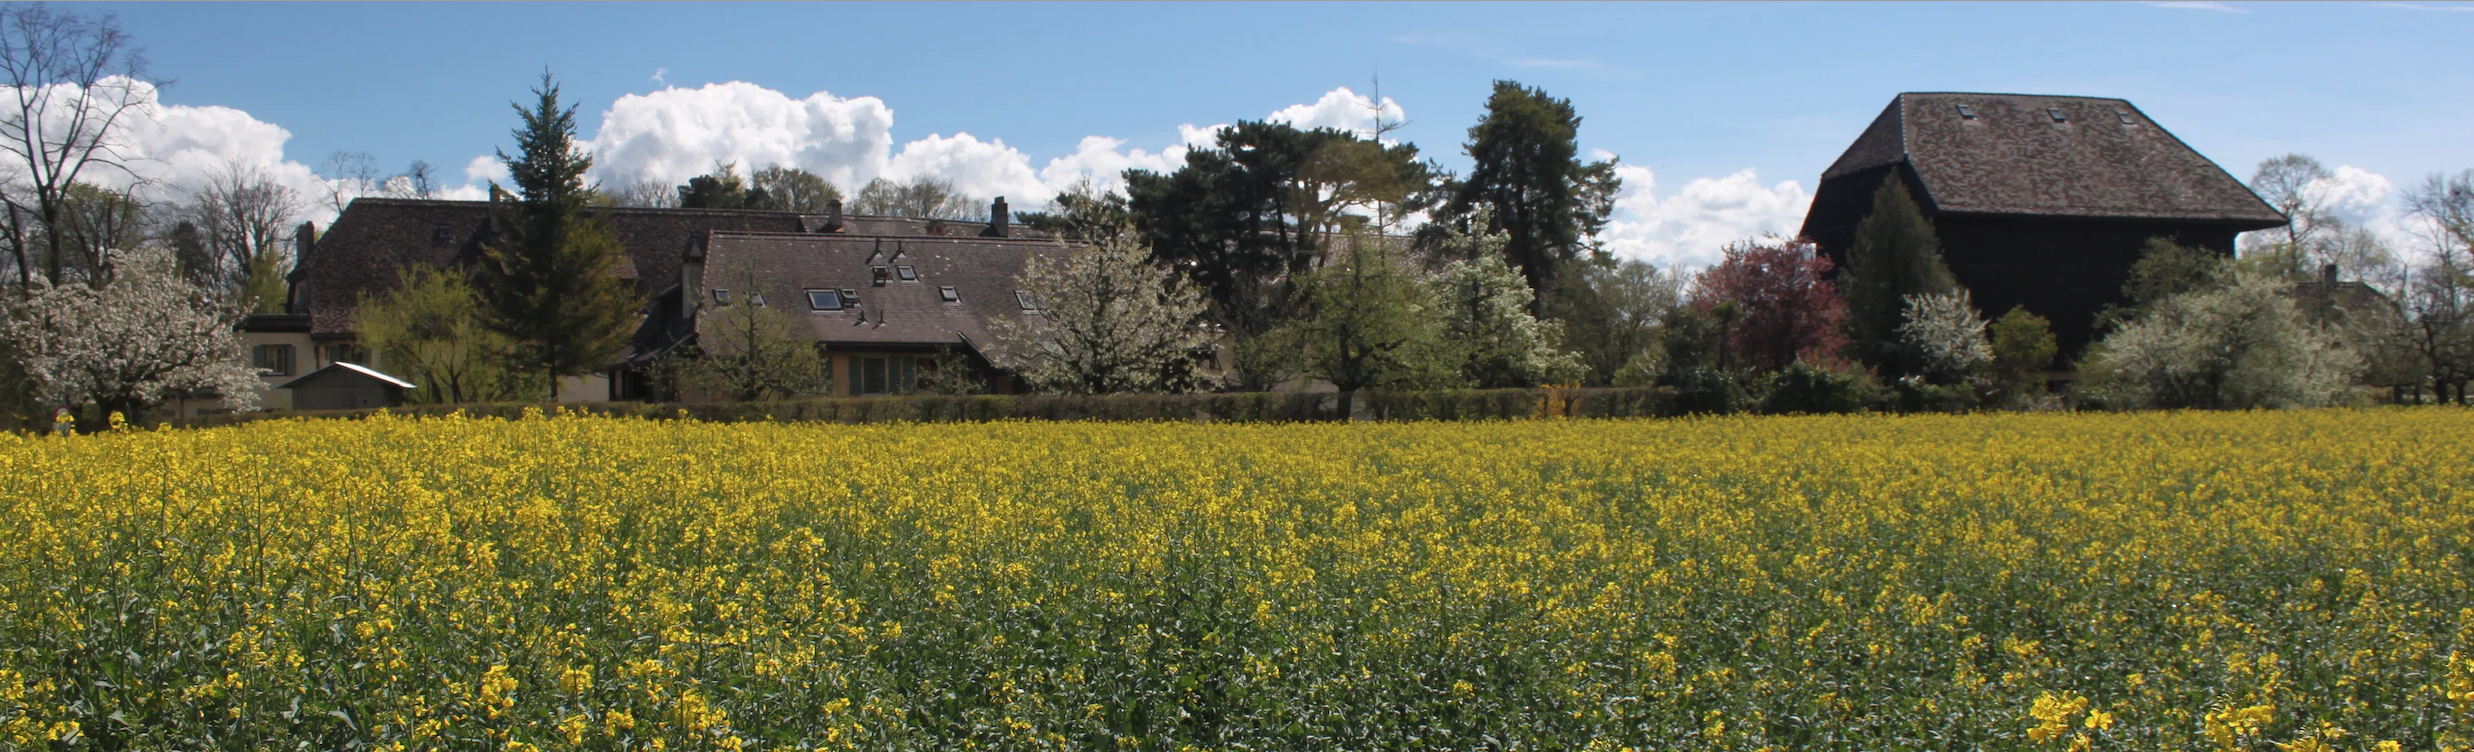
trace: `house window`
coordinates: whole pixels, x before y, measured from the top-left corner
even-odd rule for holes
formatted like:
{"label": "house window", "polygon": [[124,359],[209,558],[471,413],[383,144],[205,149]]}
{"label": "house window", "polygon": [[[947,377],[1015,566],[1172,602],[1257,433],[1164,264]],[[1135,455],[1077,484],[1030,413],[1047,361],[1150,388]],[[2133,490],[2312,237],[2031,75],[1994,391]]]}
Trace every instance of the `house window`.
{"label": "house window", "polygon": [[286,344],[275,344],[271,345],[258,345],[252,349],[252,365],[259,370],[261,376],[288,376],[293,374],[294,345]]}
{"label": "house window", "polygon": [[883,286],[889,281],[889,271],[887,267],[883,266],[871,266],[872,278],[872,286]]}
{"label": "house window", "polygon": [[885,357],[853,357],[850,378],[850,393],[855,396],[911,393],[916,389],[918,359],[906,356]]}
{"label": "house window", "polygon": [[940,299],[945,302],[958,302],[958,290],[953,286],[942,286],[938,287]]}
{"label": "house window", "polygon": [[433,225],[432,242],[438,244],[446,244],[452,242],[454,235],[453,228],[447,224],[442,223]]}
{"label": "house window", "polygon": [[1037,299],[1028,291],[1016,290],[1015,292],[1019,306],[1023,310],[1036,310],[1039,308]]}
{"label": "house window", "polygon": [[806,290],[812,310],[843,310],[844,304],[841,295],[835,290]]}
{"label": "house window", "polygon": [[900,265],[895,267],[898,278],[904,281],[916,281],[918,277],[914,266],[910,265]]}
{"label": "house window", "polygon": [[1961,104],[1956,106],[1957,112],[1963,119],[1972,120],[1976,118],[1976,114],[1970,105]]}
{"label": "house window", "polygon": [[364,349],[348,343],[327,345],[324,349],[324,360],[329,363],[346,362],[363,365],[369,365],[368,354]]}
{"label": "house window", "polygon": [[2068,122],[2065,113],[2060,108],[2048,108],[2047,112],[2049,116],[2054,122],[2059,123]]}
{"label": "house window", "polygon": [[711,293],[716,304],[723,305],[728,305],[730,301],[730,291],[727,289],[714,289]]}

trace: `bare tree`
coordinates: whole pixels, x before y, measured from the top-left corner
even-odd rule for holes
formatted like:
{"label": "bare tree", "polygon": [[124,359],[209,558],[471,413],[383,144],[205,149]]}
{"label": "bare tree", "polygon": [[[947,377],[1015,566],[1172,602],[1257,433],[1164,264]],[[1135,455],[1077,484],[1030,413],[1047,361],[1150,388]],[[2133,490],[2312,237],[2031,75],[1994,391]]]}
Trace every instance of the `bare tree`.
{"label": "bare tree", "polygon": [[70,188],[91,172],[114,171],[129,174],[112,145],[116,133],[130,113],[152,103],[155,85],[143,79],[146,60],[109,13],[96,17],[58,11],[42,3],[0,6],[0,83],[10,87],[16,107],[0,115],[0,150],[9,158],[0,167],[8,182],[0,197],[8,213],[4,229],[22,290],[27,290],[38,263],[47,281],[56,286],[63,278],[67,256],[62,217]]}
{"label": "bare tree", "polygon": [[988,206],[960,193],[950,180],[922,176],[906,182],[896,182],[880,177],[867,184],[851,202],[851,213],[927,219],[978,220],[987,218]]}
{"label": "bare tree", "polygon": [[367,152],[351,151],[337,151],[330,154],[319,174],[325,183],[326,201],[338,215],[356,198],[380,194],[384,182],[378,171],[374,157]]}
{"label": "bare tree", "polygon": [[2440,400],[2467,401],[2467,384],[2474,381],[2474,169],[2452,176],[2432,175],[2423,185],[2406,193],[2406,203],[2415,228],[2429,246],[2429,254],[2412,268],[2406,288],[2406,309],[2411,318],[2409,337],[2427,367],[2433,390]]}
{"label": "bare tree", "polygon": [[[2332,173],[2317,159],[2304,154],[2287,154],[2260,162],[2249,187],[2290,221],[2280,230],[2274,229],[2254,233],[2255,242],[2280,246],[2287,249],[2299,249],[2322,233],[2335,220],[2328,210],[2324,196],[2313,187],[2314,183],[2332,177]],[[2274,240],[2267,239],[2279,234],[2284,237]]]}
{"label": "bare tree", "polygon": [[414,160],[404,172],[388,179],[386,195],[396,198],[429,199],[436,197],[438,190],[437,168],[424,160]]}
{"label": "bare tree", "polygon": [[226,302],[254,312],[274,312],[280,309],[285,294],[285,277],[294,261],[291,247],[295,223],[304,206],[297,192],[274,181],[264,169],[252,165],[230,164],[219,170],[183,207],[180,214],[197,228],[198,239],[217,276],[213,287]]}
{"label": "bare tree", "polygon": [[680,206],[680,197],[676,189],[670,184],[648,177],[621,184],[615,187],[597,188],[598,196],[596,203],[601,205],[632,208],[676,208]]}

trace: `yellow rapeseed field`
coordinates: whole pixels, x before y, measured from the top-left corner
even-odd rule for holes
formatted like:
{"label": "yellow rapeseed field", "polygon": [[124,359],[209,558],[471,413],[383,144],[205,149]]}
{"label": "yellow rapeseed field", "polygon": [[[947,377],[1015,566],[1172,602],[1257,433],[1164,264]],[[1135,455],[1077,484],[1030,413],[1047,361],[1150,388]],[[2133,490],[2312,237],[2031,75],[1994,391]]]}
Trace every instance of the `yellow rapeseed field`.
{"label": "yellow rapeseed field", "polygon": [[56,439],[0,438],[0,749],[442,749],[1719,750],[2460,750],[2474,744],[2474,412],[2425,409],[2288,413],[1765,418],[1367,425],[1015,424],[877,426],[730,424],[571,417],[290,422]]}

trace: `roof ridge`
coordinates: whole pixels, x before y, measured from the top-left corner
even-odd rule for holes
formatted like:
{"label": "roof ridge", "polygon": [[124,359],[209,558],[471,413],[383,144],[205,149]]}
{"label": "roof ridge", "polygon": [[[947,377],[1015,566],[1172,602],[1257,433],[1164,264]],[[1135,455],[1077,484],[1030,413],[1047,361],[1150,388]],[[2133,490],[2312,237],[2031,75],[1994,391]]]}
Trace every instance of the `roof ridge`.
{"label": "roof ridge", "polygon": [[2020,92],[1975,92],[1953,91],[1912,91],[1900,93],[1900,97],[1913,96],[1984,96],[2029,97],[2094,100],[2127,102],[2127,98],[2083,95],[2051,94],[2044,94]]}

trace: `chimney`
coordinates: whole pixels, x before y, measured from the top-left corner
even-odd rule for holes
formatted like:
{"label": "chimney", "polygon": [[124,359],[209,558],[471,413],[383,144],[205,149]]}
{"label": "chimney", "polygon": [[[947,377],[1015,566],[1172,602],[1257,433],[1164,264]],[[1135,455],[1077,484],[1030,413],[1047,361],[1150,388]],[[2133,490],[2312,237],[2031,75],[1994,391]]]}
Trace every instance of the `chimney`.
{"label": "chimney", "polygon": [[295,262],[296,266],[303,260],[307,259],[314,247],[317,235],[314,222],[305,221],[296,228],[295,242],[296,246],[296,253]]}
{"label": "chimney", "polygon": [[703,296],[702,280],[707,238],[705,231],[691,231],[688,236],[680,273],[681,318],[692,323]]}
{"label": "chimney", "polygon": [[823,231],[829,233],[842,231],[844,226],[843,211],[843,201],[838,198],[828,199],[826,206],[827,219]]}
{"label": "chimney", "polygon": [[2329,285],[2334,285],[2338,280],[2338,266],[2332,263],[2324,265],[2321,271],[2321,278],[2323,282]]}
{"label": "chimney", "polygon": [[988,232],[990,237],[1004,238],[1009,236],[1010,224],[1010,213],[1004,197],[1000,196],[994,199],[992,206]]}

